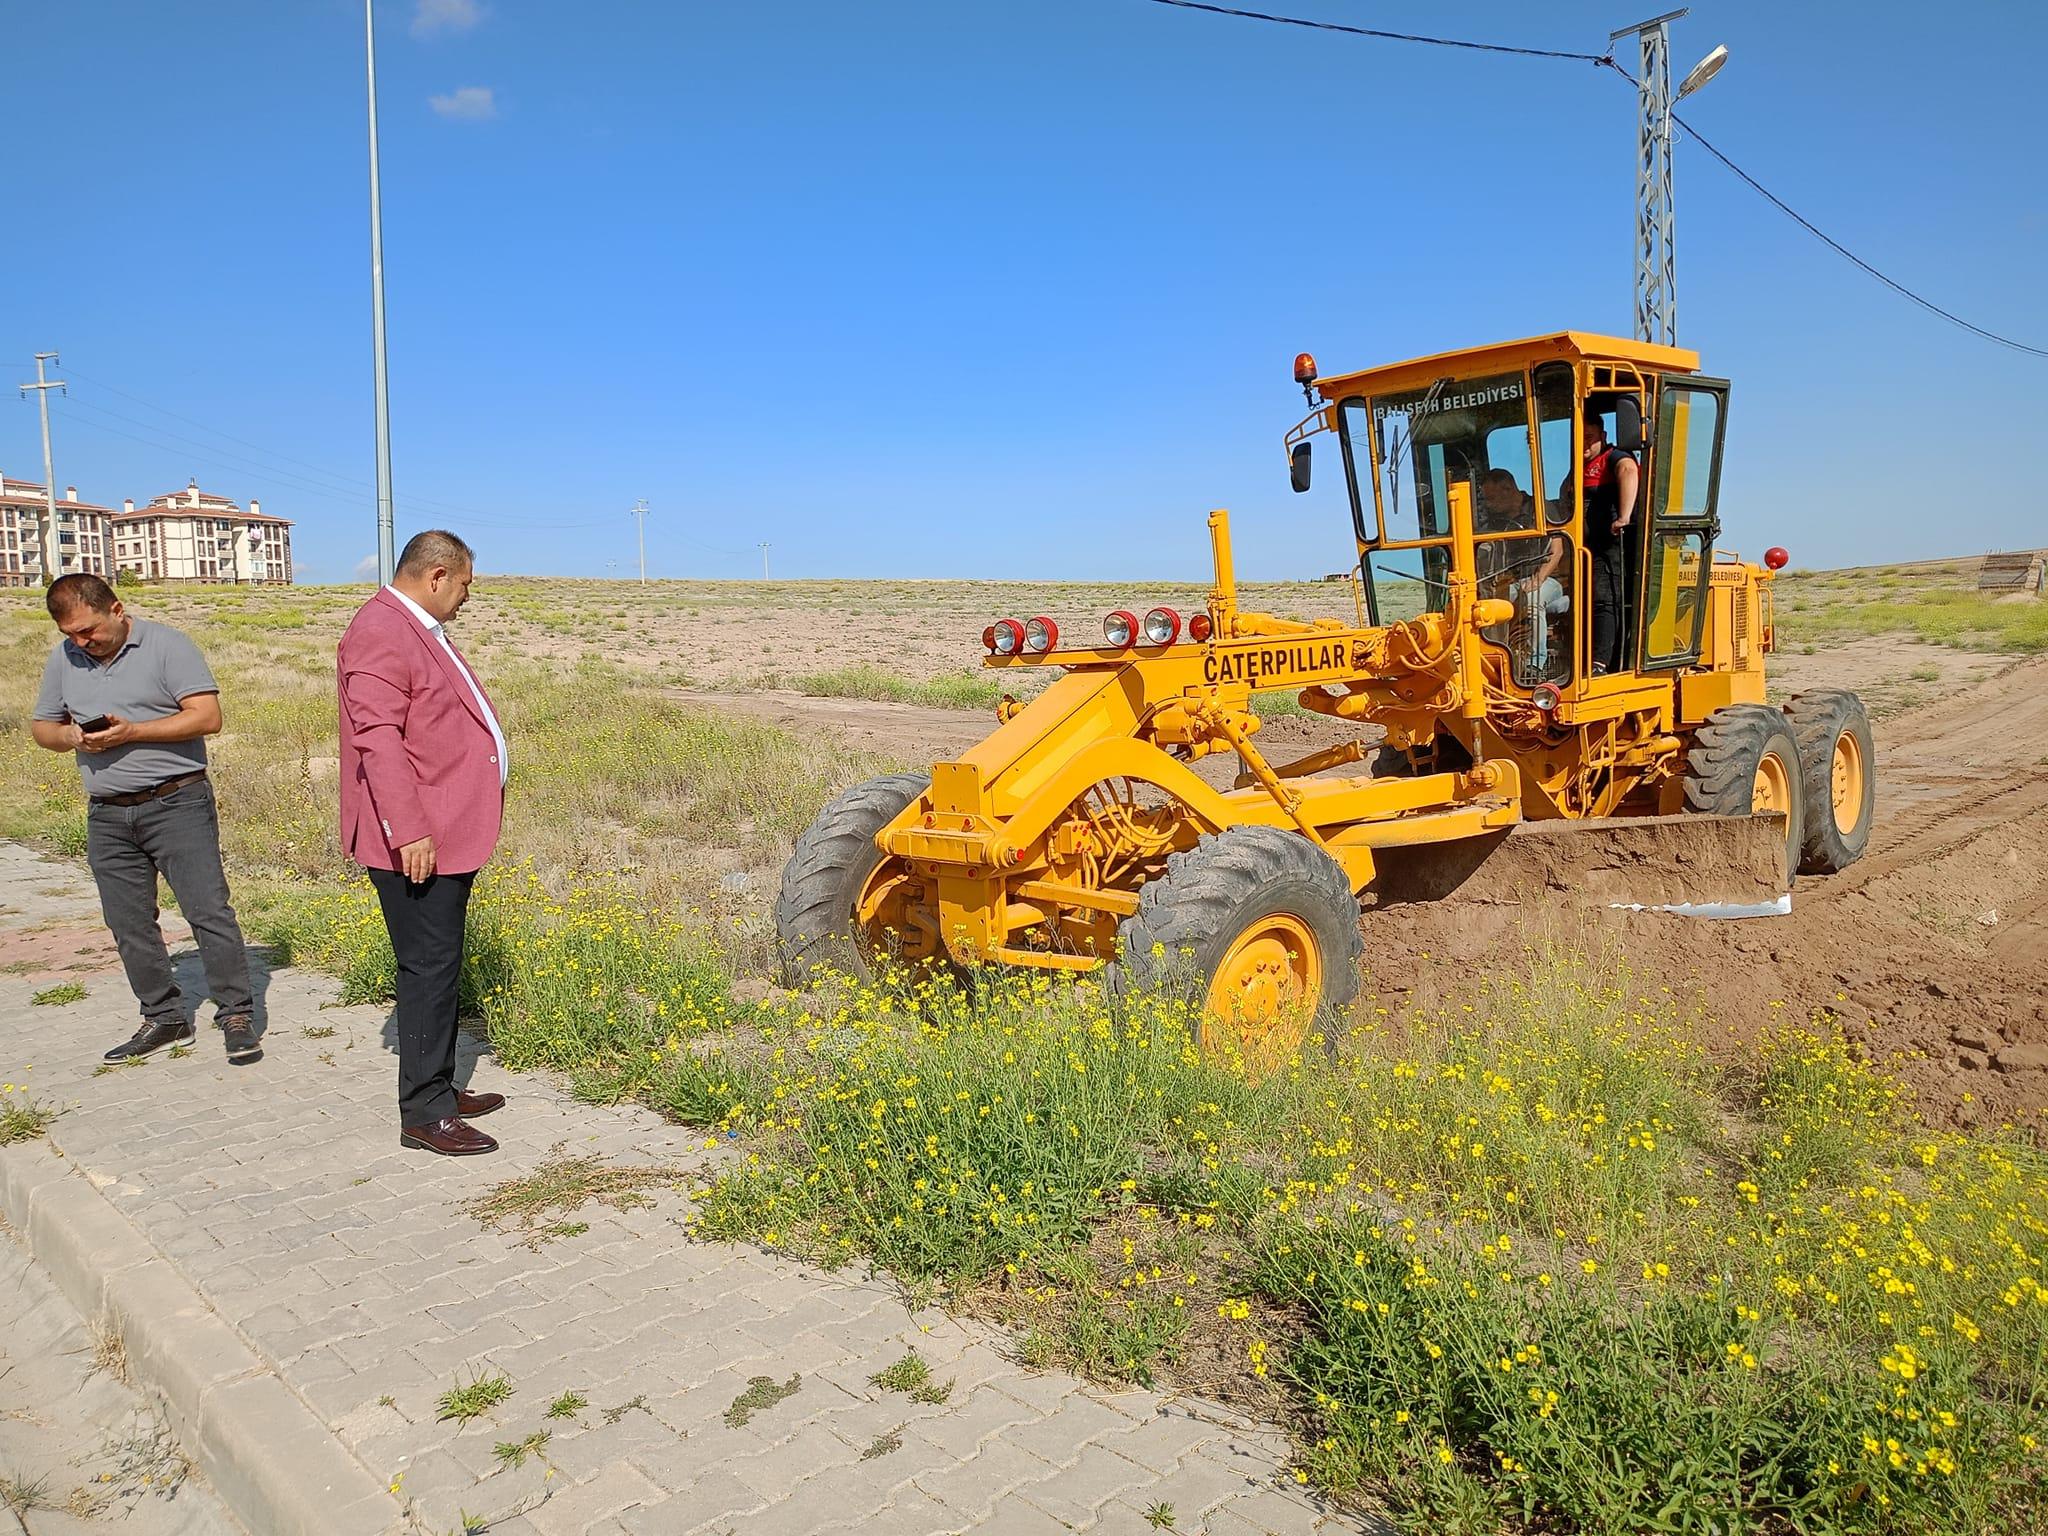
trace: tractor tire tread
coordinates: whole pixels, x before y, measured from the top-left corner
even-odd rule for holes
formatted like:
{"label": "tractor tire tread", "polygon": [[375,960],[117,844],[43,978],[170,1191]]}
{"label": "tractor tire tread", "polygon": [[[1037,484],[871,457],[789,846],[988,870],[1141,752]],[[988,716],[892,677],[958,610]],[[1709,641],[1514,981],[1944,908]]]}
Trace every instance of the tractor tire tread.
{"label": "tractor tire tread", "polygon": [[1789,817],[1787,875],[1791,875],[1802,857],[1805,837],[1804,794],[1805,776],[1800,766],[1799,742],[1784,713],[1767,705],[1745,703],[1718,708],[1697,728],[1685,758],[1683,789],[1684,808],[1693,813],[1744,816],[1754,814],[1753,798],[1755,774],[1774,736],[1793,776],[1792,790],[1795,804]]}
{"label": "tractor tire tread", "polygon": [[781,879],[773,911],[779,969],[784,985],[799,986],[814,966],[827,959],[858,965],[858,956],[838,908],[848,897],[847,882],[854,868],[866,876],[876,833],[929,788],[929,774],[911,772],[884,775],[853,786],[829,802],[797,840]]}
{"label": "tractor tire tread", "polygon": [[[1874,744],[1866,708],[1857,693],[1841,689],[1814,689],[1792,695],[1783,709],[1797,743],[1806,804],[1805,831],[1799,872],[1809,874],[1835,874],[1861,858],[1867,849],[1873,817],[1875,790]],[[1843,834],[1835,820],[1832,795],[1834,746],[1843,730],[1856,731],[1862,748],[1866,788],[1859,821],[1853,833]]]}
{"label": "tractor tire tread", "polygon": [[[1174,971],[1152,953],[1156,944],[1167,958],[1212,942],[1230,925],[1233,912],[1276,886],[1307,887],[1311,905],[1322,908],[1316,930],[1327,946],[1320,1011],[1326,1023],[1337,1019],[1356,995],[1364,952],[1355,896],[1341,866],[1298,832],[1274,827],[1238,826],[1204,837],[1193,847],[1170,855],[1164,873],[1140,888],[1138,912],[1122,921],[1118,934],[1121,956],[1108,978],[1113,990],[1168,982]],[[1315,921],[1317,913],[1298,914]]]}

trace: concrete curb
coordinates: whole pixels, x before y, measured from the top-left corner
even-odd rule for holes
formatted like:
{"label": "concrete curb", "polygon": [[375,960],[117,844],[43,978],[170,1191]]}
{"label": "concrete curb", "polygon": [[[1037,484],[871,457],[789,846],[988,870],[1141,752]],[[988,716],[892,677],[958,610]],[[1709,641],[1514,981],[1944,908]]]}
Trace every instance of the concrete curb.
{"label": "concrete curb", "polygon": [[406,1529],[400,1504],[234,1329],[49,1140],[0,1149],[0,1212],[23,1234],[34,1257],[91,1326],[119,1329],[134,1383],[161,1400],[173,1429],[231,1512],[253,1536],[381,1536]]}

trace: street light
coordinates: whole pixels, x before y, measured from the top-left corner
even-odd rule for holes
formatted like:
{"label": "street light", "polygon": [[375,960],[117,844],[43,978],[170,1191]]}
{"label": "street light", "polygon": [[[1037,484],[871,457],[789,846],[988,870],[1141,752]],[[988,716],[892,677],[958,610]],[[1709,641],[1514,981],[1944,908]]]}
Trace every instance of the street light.
{"label": "street light", "polygon": [[1725,46],[1717,47],[1686,75],[1675,97],[1671,89],[1668,53],[1668,25],[1689,13],[1683,7],[1610,34],[1610,45],[1633,34],[1640,43],[1635,288],[1634,334],[1638,339],[1676,345],[1674,209],[1671,145],[1671,109],[1674,101],[1700,88],[1719,71],[1728,58]]}
{"label": "street light", "polygon": [[1682,100],[1699,89],[1716,75],[1728,60],[1728,50],[1725,45],[1718,45],[1684,77],[1673,101]]}

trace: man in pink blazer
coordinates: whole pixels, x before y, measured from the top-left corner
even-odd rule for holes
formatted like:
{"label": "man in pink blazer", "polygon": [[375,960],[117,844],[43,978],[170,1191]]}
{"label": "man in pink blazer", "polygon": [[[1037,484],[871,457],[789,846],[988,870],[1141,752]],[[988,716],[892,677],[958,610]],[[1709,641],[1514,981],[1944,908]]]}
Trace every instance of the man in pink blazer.
{"label": "man in pink blazer", "polygon": [[337,647],[340,724],[340,825],[343,850],[366,869],[376,890],[395,956],[400,1144],[451,1156],[496,1151],[497,1142],[466,1122],[504,1105],[502,1094],[472,1094],[453,1083],[466,909],[475,874],[490,859],[500,830],[509,751],[493,706],[443,628],[467,600],[474,573],[471,548],[450,532],[420,532],[406,544],[390,584],[371,597],[354,616]]}

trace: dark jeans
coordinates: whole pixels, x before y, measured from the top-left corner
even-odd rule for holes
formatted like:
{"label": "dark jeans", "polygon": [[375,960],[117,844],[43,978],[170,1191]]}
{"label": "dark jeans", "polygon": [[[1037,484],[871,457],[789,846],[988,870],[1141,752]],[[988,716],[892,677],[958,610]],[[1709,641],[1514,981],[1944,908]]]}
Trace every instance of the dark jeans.
{"label": "dark jeans", "polygon": [[1622,606],[1625,585],[1623,545],[1618,542],[1592,552],[1592,663],[1613,672],[1621,666]]}
{"label": "dark jeans", "polygon": [[157,879],[162,873],[196,939],[218,1018],[252,1014],[253,996],[247,954],[233,907],[221,860],[217,812],[211,781],[203,778],[160,798],[129,807],[89,803],[87,853],[106,921],[145,1021],[154,1023],[183,1024],[183,1002],[158,922]]}
{"label": "dark jeans", "polygon": [[462,969],[465,916],[475,873],[436,874],[423,884],[411,884],[400,871],[369,869],[396,958],[396,1028],[399,1060],[398,1073],[399,1126],[423,1126],[456,1114],[454,1079],[456,1060],[459,983]]}

